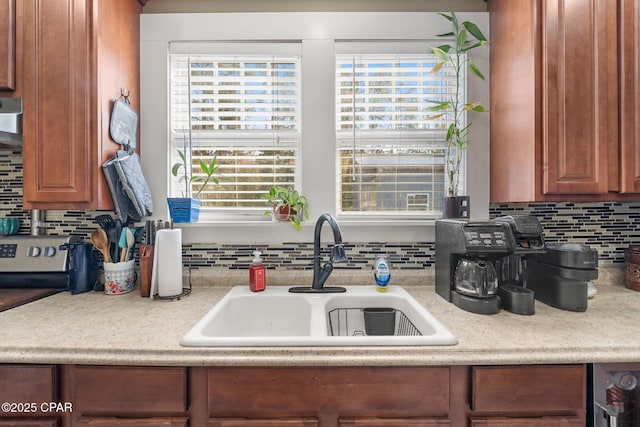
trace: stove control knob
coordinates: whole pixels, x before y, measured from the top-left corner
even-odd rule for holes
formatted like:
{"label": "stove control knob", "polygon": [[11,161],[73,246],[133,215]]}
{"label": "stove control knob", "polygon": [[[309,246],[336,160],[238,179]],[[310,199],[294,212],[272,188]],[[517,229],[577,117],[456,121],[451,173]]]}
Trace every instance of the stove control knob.
{"label": "stove control knob", "polygon": [[48,257],[52,257],[56,254],[56,250],[55,247],[50,246],[46,246],[44,247],[43,256]]}
{"label": "stove control knob", "polygon": [[41,248],[37,246],[30,246],[29,248],[28,246],[27,255],[29,257],[36,257],[40,256],[41,250]]}

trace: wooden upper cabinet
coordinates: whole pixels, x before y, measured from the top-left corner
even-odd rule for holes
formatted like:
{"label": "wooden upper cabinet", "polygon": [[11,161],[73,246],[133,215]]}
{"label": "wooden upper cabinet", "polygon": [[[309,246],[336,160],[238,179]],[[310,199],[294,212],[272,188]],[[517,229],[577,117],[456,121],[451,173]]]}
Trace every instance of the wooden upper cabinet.
{"label": "wooden upper cabinet", "polygon": [[621,190],[619,174],[618,118],[617,3],[609,0],[535,0],[524,2],[504,0],[489,0],[491,39],[491,200],[512,202],[544,200],[594,200],[617,199]]}
{"label": "wooden upper cabinet", "polygon": [[15,0],[0,0],[0,90],[15,90],[15,38],[16,34],[15,19]]}
{"label": "wooden upper cabinet", "polygon": [[616,80],[615,64],[616,60],[616,49],[611,47],[609,37],[615,42],[616,3],[609,0],[547,0],[542,3],[542,59],[543,169],[543,194],[600,194],[608,192],[608,148],[610,141],[614,144],[617,138],[609,138],[609,123],[616,124],[616,86],[609,92],[609,83]]}
{"label": "wooden upper cabinet", "polygon": [[640,193],[640,2],[632,0],[620,0],[619,5],[619,43],[620,97],[619,101],[620,123],[621,177],[621,193]]}
{"label": "wooden upper cabinet", "polygon": [[23,93],[24,111],[23,159],[24,163],[24,207],[46,209],[110,209],[114,206],[100,166],[119,148],[109,137],[109,120],[113,102],[120,94],[120,88],[130,90],[133,107],[138,111],[139,101],[139,15],[142,7],[137,0],[23,0],[23,21],[24,43],[22,47],[24,75]]}

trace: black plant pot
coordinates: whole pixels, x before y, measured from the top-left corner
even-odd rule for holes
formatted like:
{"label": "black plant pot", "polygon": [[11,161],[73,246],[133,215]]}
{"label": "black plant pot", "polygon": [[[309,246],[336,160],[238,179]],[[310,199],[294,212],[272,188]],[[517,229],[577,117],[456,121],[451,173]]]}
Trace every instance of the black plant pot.
{"label": "black plant pot", "polygon": [[470,196],[445,196],[443,202],[443,218],[451,218],[470,219]]}

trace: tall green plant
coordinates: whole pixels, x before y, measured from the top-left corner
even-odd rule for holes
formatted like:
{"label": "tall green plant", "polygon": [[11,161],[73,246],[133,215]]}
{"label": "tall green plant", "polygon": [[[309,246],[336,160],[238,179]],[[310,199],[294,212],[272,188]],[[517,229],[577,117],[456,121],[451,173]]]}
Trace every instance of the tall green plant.
{"label": "tall green plant", "polygon": [[451,23],[453,31],[437,36],[452,38],[454,43],[431,47],[432,52],[437,55],[439,62],[432,68],[431,73],[437,73],[446,65],[450,66],[455,72],[455,92],[449,99],[442,101],[433,101],[435,105],[429,108],[429,111],[441,113],[431,118],[438,118],[448,114],[452,115],[453,119],[447,130],[446,139],[445,165],[448,182],[448,195],[453,196],[458,196],[461,167],[463,156],[468,144],[468,133],[472,123],[465,123],[465,116],[467,111],[488,112],[479,102],[462,103],[461,80],[464,71],[467,67],[478,77],[484,80],[484,75],[467,54],[470,51],[489,43],[476,24],[466,21],[460,24],[455,13],[451,11],[451,14],[439,13]]}
{"label": "tall green plant", "polygon": [[217,158],[215,154],[212,156],[208,163],[202,160],[199,161],[199,166],[203,176],[201,175],[194,176],[190,173],[190,169],[188,166],[186,156],[184,152],[180,150],[177,150],[181,161],[172,165],[171,172],[173,176],[177,177],[180,169],[184,169],[183,174],[179,179],[179,182],[185,182],[185,192],[187,196],[191,193],[191,185],[193,182],[197,182],[201,183],[198,190],[193,196],[193,198],[197,198],[209,182],[213,182],[215,185],[219,185],[219,181],[217,177],[219,175],[218,171],[219,167],[217,163]]}

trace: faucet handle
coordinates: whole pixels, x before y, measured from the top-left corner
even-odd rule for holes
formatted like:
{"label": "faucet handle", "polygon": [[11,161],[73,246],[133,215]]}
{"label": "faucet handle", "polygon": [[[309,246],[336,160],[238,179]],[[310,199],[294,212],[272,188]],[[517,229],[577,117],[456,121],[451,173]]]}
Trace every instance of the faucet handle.
{"label": "faucet handle", "polygon": [[342,262],[346,262],[349,260],[348,259],[345,252],[344,245],[340,243],[341,244],[336,244],[332,247],[331,252],[331,261],[337,263]]}

